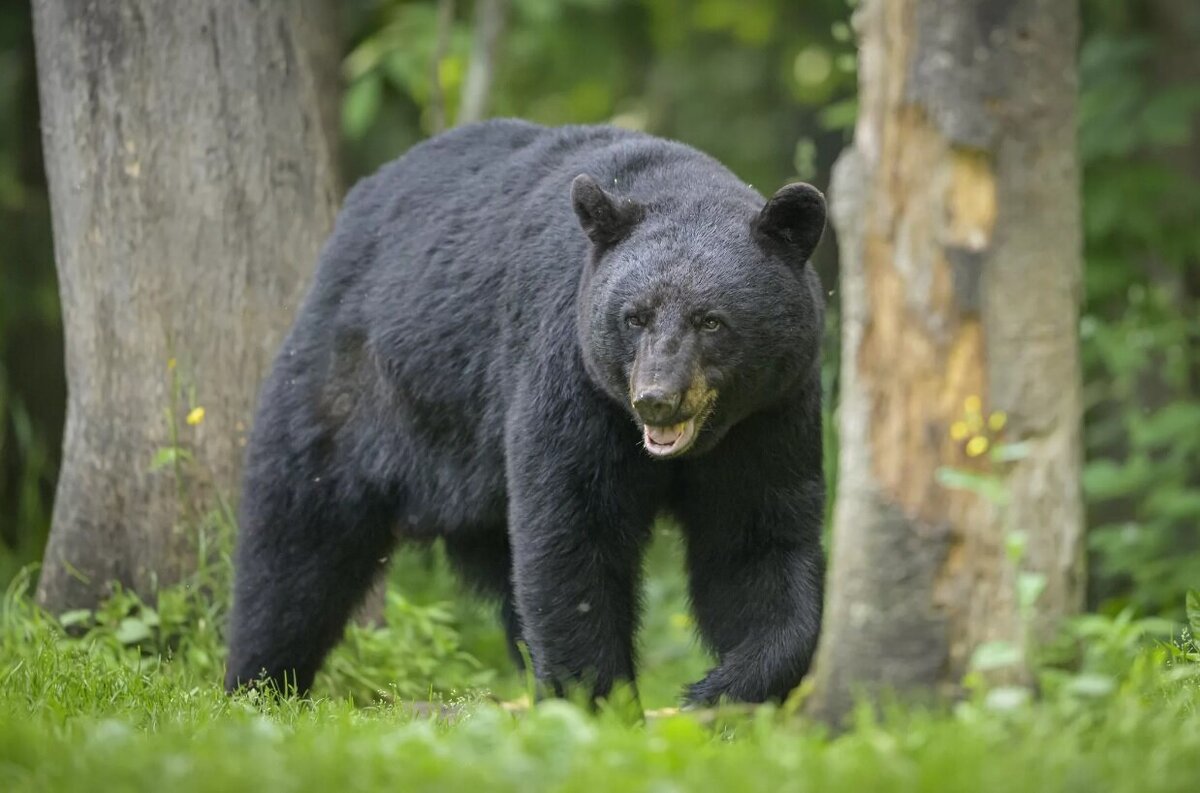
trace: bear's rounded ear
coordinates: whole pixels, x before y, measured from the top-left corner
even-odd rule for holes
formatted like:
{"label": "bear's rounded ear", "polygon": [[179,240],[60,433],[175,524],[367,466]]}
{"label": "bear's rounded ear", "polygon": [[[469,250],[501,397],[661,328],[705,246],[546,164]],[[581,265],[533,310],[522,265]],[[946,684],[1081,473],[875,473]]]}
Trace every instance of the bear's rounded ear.
{"label": "bear's rounded ear", "polygon": [[794,256],[798,264],[802,264],[809,259],[821,238],[825,227],[827,211],[825,198],[821,192],[808,183],[793,183],[780,188],[767,202],[754,223],[754,230],[764,241],[783,246],[790,256]]}
{"label": "bear's rounded ear", "polygon": [[571,187],[571,197],[573,208],[586,235],[598,246],[610,246],[622,240],[642,218],[643,211],[641,206],[630,199],[615,197],[603,190],[592,177],[581,173],[573,181]]}

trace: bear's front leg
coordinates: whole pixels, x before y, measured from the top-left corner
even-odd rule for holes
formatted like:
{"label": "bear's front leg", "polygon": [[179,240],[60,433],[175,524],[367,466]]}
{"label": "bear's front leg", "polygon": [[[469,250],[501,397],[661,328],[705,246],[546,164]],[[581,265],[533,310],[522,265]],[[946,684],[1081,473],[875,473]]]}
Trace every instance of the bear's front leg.
{"label": "bear's front leg", "polygon": [[776,541],[750,547],[730,548],[727,544],[698,542],[689,537],[689,554],[692,598],[700,633],[719,656],[719,663],[703,679],[687,688],[685,698],[689,704],[710,705],[723,698],[746,702],[782,700],[807,672],[816,646],[822,610],[823,557],[818,543]]}
{"label": "bear's front leg", "polygon": [[723,698],[747,702],[784,699],[808,671],[816,645],[822,616],[824,557],[820,542],[825,488],[820,469],[819,446],[805,430],[804,414],[792,416],[766,416],[762,422],[749,422],[720,449],[691,466],[680,511],[685,535],[691,598],[700,634],[720,660],[704,679],[688,687],[684,697],[689,704],[709,705]]}
{"label": "bear's front leg", "polygon": [[579,684],[594,698],[605,698],[618,683],[635,681],[634,636],[638,619],[638,590],[641,562],[653,517],[651,474],[637,482],[638,470],[647,463],[636,457],[637,447],[627,438],[614,439],[611,429],[581,405],[562,405],[548,421],[534,411],[509,425],[508,442],[509,528],[513,553],[513,576],[517,610],[538,680],[557,696],[564,696]]}

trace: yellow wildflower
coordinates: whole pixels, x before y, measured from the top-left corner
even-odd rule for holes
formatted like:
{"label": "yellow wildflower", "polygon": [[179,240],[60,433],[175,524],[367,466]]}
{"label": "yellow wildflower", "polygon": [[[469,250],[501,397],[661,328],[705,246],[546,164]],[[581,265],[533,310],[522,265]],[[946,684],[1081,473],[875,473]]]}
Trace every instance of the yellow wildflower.
{"label": "yellow wildflower", "polygon": [[971,395],[966,398],[964,402],[964,408],[966,413],[971,414],[976,414],[980,413],[982,405],[981,398],[976,395]]}
{"label": "yellow wildflower", "polygon": [[1007,421],[1007,414],[1003,411],[996,411],[991,414],[988,419],[988,427],[994,432],[998,432],[1003,429]]}
{"label": "yellow wildflower", "polygon": [[987,438],[981,435],[973,437],[965,446],[966,454],[970,457],[978,457],[985,453],[988,449],[990,444]]}
{"label": "yellow wildflower", "polygon": [[199,406],[194,408],[186,415],[186,424],[193,426],[199,425],[204,419],[205,415],[205,409]]}
{"label": "yellow wildflower", "polygon": [[167,368],[169,371],[175,369],[177,364],[177,359],[173,357],[168,359],[167,364]]}
{"label": "yellow wildflower", "polygon": [[950,435],[953,440],[958,441],[966,440],[970,432],[969,428],[966,422],[960,420],[954,422],[950,428]]}

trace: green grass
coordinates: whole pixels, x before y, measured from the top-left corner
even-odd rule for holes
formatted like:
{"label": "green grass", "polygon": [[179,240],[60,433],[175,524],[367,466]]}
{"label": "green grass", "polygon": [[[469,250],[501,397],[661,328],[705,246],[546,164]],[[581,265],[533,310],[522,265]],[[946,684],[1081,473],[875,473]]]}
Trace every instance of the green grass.
{"label": "green grass", "polygon": [[165,676],[107,664],[84,648],[65,648],[43,637],[22,648],[17,659],[7,647],[0,697],[0,789],[8,791],[140,790],[204,791],[331,790],[897,790],[1065,790],[1194,791],[1200,778],[1200,722],[1193,697],[1132,686],[1101,703],[1045,704],[997,714],[972,704],[946,715],[898,712],[878,721],[865,718],[839,738],[768,709],[710,727],[684,715],[629,728],[613,717],[588,715],[568,703],[550,702],[519,718],[484,703],[468,704],[454,725],[414,718],[401,707],[379,705],[358,709],[345,700],[273,705],[223,697],[213,684],[188,687]]}
{"label": "green grass", "polygon": [[[490,701],[488,694],[519,695],[524,684],[510,668],[488,606],[461,598],[438,555],[409,554],[398,561],[387,630],[356,629],[321,678],[315,702],[229,697],[219,691],[221,606],[186,588],[150,609],[131,596],[120,596],[98,613],[70,617],[85,637],[69,639],[59,621],[40,613],[14,588],[0,612],[0,791],[341,791],[345,790],[516,791],[712,790],[881,791],[1193,791],[1200,787],[1200,658],[1193,645],[1146,644],[1136,621],[1091,617],[1073,667],[1043,672],[1043,698],[1029,702],[976,688],[969,700],[940,712],[888,706],[880,714],[863,707],[848,730],[835,736],[791,710],[670,715],[631,727],[615,713],[590,714],[566,702],[548,702],[516,716]],[[702,669],[705,659],[689,636],[675,544],[667,540],[654,548],[643,656],[647,705],[672,704],[679,687]],[[443,718],[417,717],[406,702],[440,696],[453,713]]]}

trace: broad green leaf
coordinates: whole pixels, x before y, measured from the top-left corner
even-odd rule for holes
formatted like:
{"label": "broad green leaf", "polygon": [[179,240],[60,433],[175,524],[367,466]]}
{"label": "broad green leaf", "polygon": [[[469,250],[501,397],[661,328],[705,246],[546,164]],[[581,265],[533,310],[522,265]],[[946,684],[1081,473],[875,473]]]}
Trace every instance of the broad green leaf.
{"label": "broad green leaf", "polygon": [[1167,445],[1200,427],[1200,402],[1179,401],[1170,404],[1137,421],[1132,428],[1134,436],[1139,443],[1150,446]]}
{"label": "broad green leaf", "polygon": [[1008,641],[993,641],[978,645],[971,658],[970,668],[979,671],[985,671],[1017,665],[1022,662],[1022,653],[1019,647]]}
{"label": "broad green leaf", "polygon": [[118,642],[127,645],[135,644],[149,638],[152,634],[150,627],[141,619],[134,617],[127,617],[122,619],[114,635]]}
{"label": "broad green leaf", "polygon": [[1168,146],[1176,146],[1188,143],[1193,132],[1193,120],[1200,105],[1200,89],[1190,85],[1171,87],[1157,91],[1149,100],[1142,111],[1142,122],[1146,130],[1147,137],[1151,143]]}
{"label": "broad green leaf", "polygon": [[346,92],[342,107],[342,120],[343,130],[348,139],[355,140],[361,138],[376,118],[382,99],[382,83],[378,72],[372,71],[355,81]]}
{"label": "broad green leaf", "polygon": [[1091,500],[1105,500],[1128,496],[1140,492],[1149,484],[1153,477],[1153,471],[1144,457],[1133,457],[1123,464],[1119,464],[1109,459],[1096,460],[1085,467],[1083,477],[1084,489]]}
{"label": "broad green leaf", "polygon": [[1022,609],[1029,609],[1034,605],[1046,587],[1047,580],[1044,574],[1029,572],[1022,572],[1017,577],[1018,603]]}
{"label": "broad green leaf", "polygon": [[71,627],[89,621],[92,617],[92,611],[88,609],[76,609],[64,612],[59,617],[59,624],[65,627]]}
{"label": "broad green leaf", "polygon": [[1072,694],[1084,697],[1102,697],[1114,692],[1116,685],[1115,681],[1111,676],[1094,673],[1083,673],[1075,676],[1067,685],[1066,690]]}
{"label": "broad green leaf", "polygon": [[176,463],[191,460],[192,456],[187,450],[177,447],[161,447],[154,456],[149,467],[149,471],[153,472]]}
{"label": "broad green leaf", "polygon": [[1030,452],[1030,444],[1026,442],[1018,442],[1014,443],[1000,443],[995,445],[991,452],[991,457],[993,461],[1000,462],[1014,462],[1027,458]]}
{"label": "broad green leaf", "polygon": [[1145,617],[1136,621],[1134,625],[1140,635],[1146,635],[1157,636],[1165,639],[1169,637],[1178,630],[1178,623],[1169,619],[1158,617]]}
{"label": "broad green leaf", "polygon": [[1200,488],[1187,488],[1164,481],[1158,488],[1149,495],[1144,504],[1145,514],[1150,517],[1184,522],[1195,523],[1200,517]]}
{"label": "broad green leaf", "polygon": [[856,98],[847,98],[828,105],[818,112],[818,121],[821,127],[827,130],[840,130],[849,129],[854,126],[858,112],[858,103]]}
{"label": "broad green leaf", "polygon": [[1023,559],[1028,545],[1028,533],[1023,531],[1015,530],[1007,533],[1005,537],[1005,551],[1007,559],[1015,565]]}
{"label": "broad green leaf", "polygon": [[1029,689],[1019,686],[1002,686],[988,691],[984,704],[989,710],[1005,712],[1017,709],[1031,701],[1032,695]]}
{"label": "broad green leaf", "polygon": [[1001,505],[1006,504],[1008,500],[1008,493],[1003,482],[999,477],[981,474],[954,468],[944,467],[937,469],[936,481],[944,487],[972,492],[986,499],[994,504]]}

